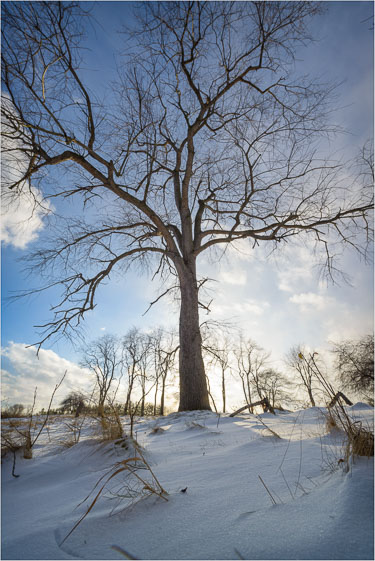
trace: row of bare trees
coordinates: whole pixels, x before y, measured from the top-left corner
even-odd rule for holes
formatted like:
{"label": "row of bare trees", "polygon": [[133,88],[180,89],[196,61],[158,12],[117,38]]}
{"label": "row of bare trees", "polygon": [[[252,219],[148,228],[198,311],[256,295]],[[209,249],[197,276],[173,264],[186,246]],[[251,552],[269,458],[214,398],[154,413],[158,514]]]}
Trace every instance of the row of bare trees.
{"label": "row of bare trees", "polygon": [[[303,345],[292,347],[285,357],[283,372],[272,367],[270,354],[251,339],[241,334],[234,338],[226,336],[220,340],[211,335],[204,339],[204,353],[206,369],[209,374],[214,374],[220,381],[222,400],[222,411],[226,412],[227,394],[227,386],[235,379],[240,380],[244,401],[248,406],[252,403],[266,400],[273,409],[289,405],[293,402],[301,402],[312,406],[325,403],[328,397],[321,382],[321,375],[323,371],[325,378],[330,379],[335,387],[346,394],[364,399],[373,405],[374,377],[374,338],[371,334],[356,340],[346,340],[339,343],[332,343],[331,350],[334,365],[328,366],[322,356]],[[217,407],[208,381],[213,408],[217,411]]]}
{"label": "row of bare trees", "polygon": [[153,390],[154,394],[153,409],[153,414],[159,413],[164,416],[165,410],[165,400],[168,375],[172,382],[175,372],[176,355],[178,350],[175,333],[167,331],[159,327],[148,332],[144,332],[137,328],[132,328],[122,337],[108,334],[97,339],[84,348],[82,355],[81,366],[86,368],[92,372],[95,380],[94,398],[99,415],[103,415],[106,405],[115,403],[119,389],[125,389],[125,398],[122,412],[126,415],[131,413],[135,403],[141,417],[145,414],[146,398]]}
{"label": "row of bare trees", "polygon": [[[233,336],[226,334],[222,337],[211,331],[204,331],[203,346],[203,355],[206,371],[206,377],[210,401],[215,411],[227,412],[227,388],[235,382],[240,382],[243,401],[253,413],[252,403],[264,401],[273,409],[288,406],[295,402],[300,402],[313,406],[324,403],[326,398],[320,379],[322,372],[341,391],[363,397],[370,403],[374,385],[373,336],[366,336],[357,341],[345,341],[333,344],[331,350],[336,360],[331,374],[321,355],[302,345],[291,348],[285,358],[283,372],[272,366],[271,355],[254,341],[240,333]],[[95,380],[95,402],[99,415],[103,415],[105,407],[114,404],[117,398],[117,409],[125,415],[166,414],[166,389],[174,385],[177,372],[179,347],[177,333],[158,327],[148,331],[142,331],[137,328],[130,329],[124,337],[105,335],[89,344],[83,351],[81,365],[93,373]],[[61,403],[66,410],[81,412],[84,399],[83,395],[71,394]],[[119,407],[118,392],[120,388],[125,395]],[[152,395],[152,403],[145,398]],[[221,393],[221,403],[216,397]]]}
{"label": "row of bare trees", "polygon": [[[283,373],[273,368],[270,359],[270,353],[266,351],[250,338],[246,338],[242,333],[234,339],[227,336],[220,340],[214,336],[209,336],[204,339],[204,353],[206,369],[211,376],[220,377],[222,404],[221,411],[226,412],[227,408],[227,386],[234,380],[240,381],[243,392],[243,399],[247,405],[266,398],[272,407],[279,407],[288,400],[291,392],[291,383]],[[218,410],[211,391],[210,396],[214,409]]]}

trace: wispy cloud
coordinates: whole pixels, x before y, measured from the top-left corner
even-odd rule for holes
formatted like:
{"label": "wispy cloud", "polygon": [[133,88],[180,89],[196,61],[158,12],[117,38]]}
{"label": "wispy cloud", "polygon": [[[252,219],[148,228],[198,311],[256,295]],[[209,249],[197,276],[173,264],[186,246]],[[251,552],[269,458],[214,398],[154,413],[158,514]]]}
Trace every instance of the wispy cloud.
{"label": "wispy cloud", "polygon": [[278,259],[276,263],[276,271],[278,282],[278,289],[285,292],[294,292],[303,284],[310,282],[314,276],[313,269],[317,262],[313,255],[313,248],[309,248],[304,246],[299,246],[295,244],[285,247],[282,254],[278,256]]}
{"label": "wispy cloud", "polygon": [[322,311],[328,308],[328,307],[332,302],[333,299],[330,297],[315,293],[311,292],[296,294],[290,297],[289,301],[298,306],[301,312]]}
{"label": "wispy cloud", "polygon": [[235,294],[231,295],[226,292],[224,297],[218,298],[219,304],[215,304],[215,314],[224,318],[234,316],[244,316],[250,319],[250,318],[262,316],[264,313],[270,306],[269,302],[262,300],[257,300],[248,298],[238,301]]}
{"label": "wispy cloud", "polygon": [[247,281],[247,276],[246,271],[237,269],[231,269],[227,271],[221,271],[219,275],[219,280],[222,282],[233,285],[245,285]]}

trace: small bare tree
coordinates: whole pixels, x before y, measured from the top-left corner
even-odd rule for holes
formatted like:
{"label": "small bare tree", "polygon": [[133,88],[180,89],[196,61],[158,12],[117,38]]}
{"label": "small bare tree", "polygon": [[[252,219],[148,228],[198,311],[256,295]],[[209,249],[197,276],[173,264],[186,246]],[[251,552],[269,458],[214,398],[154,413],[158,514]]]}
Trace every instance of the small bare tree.
{"label": "small bare tree", "polygon": [[118,375],[121,375],[122,359],[119,339],[112,335],[105,335],[100,338],[92,342],[88,347],[83,350],[83,354],[81,362],[81,366],[87,368],[92,371],[95,377],[96,384],[98,391],[98,414],[103,417],[105,403],[109,395],[110,388]]}
{"label": "small bare tree", "polygon": [[159,327],[154,330],[151,334],[151,342],[154,366],[155,386],[154,409],[154,415],[157,415],[157,401],[158,391],[160,387],[160,415],[165,415],[165,403],[167,380],[168,376],[173,375],[176,360],[176,356],[179,349],[177,341],[176,333],[167,331]]}
{"label": "small bare tree", "polygon": [[259,371],[256,376],[256,385],[258,394],[261,399],[266,398],[270,406],[271,413],[276,408],[282,407],[282,404],[290,400],[290,393],[291,383],[282,373],[272,368],[267,368],[267,369]]}
{"label": "small bare tree", "polygon": [[248,405],[254,401],[253,394],[256,392],[260,400],[265,399],[262,390],[262,385],[260,382],[260,373],[265,369],[270,355],[256,343],[250,339],[245,339],[241,334],[237,347],[235,347],[234,352],[237,363],[237,372],[241,380],[245,400]]}
{"label": "small bare tree", "polygon": [[227,374],[231,374],[232,370],[231,361],[231,351],[232,343],[228,336],[224,336],[219,341],[217,337],[211,335],[210,339],[205,338],[203,347],[207,354],[209,366],[214,369],[219,369],[220,371],[222,400],[223,405],[222,412],[226,413],[226,390]]}
{"label": "small bare tree", "polygon": [[314,385],[314,381],[317,382],[317,380],[312,362],[304,357],[308,357],[308,353],[302,345],[291,348],[285,360],[286,363],[289,368],[300,377],[302,386],[308,393],[310,403],[313,408],[316,405],[313,393]]}
{"label": "small bare tree", "polygon": [[85,399],[84,395],[80,392],[76,391],[71,391],[67,396],[60,404],[61,409],[65,412],[66,410],[70,413],[74,413],[75,417],[79,417],[84,407],[85,403]]}
{"label": "small bare tree", "polygon": [[333,344],[332,351],[335,356],[335,364],[338,377],[343,387],[365,397],[370,403],[374,403],[374,335],[367,335],[358,340],[346,340],[340,343]]}
{"label": "small bare tree", "polygon": [[138,384],[141,391],[141,397],[140,401],[141,415],[144,415],[145,400],[146,394],[150,393],[146,389],[147,380],[151,379],[152,369],[151,363],[152,361],[151,353],[152,345],[151,337],[147,334],[143,333],[137,328],[132,328],[124,337],[122,341],[122,352],[124,367],[127,373],[127,394],[124,409],[124,415],[130,414],[130,406],[132,402],[132,398],[133,392]]}

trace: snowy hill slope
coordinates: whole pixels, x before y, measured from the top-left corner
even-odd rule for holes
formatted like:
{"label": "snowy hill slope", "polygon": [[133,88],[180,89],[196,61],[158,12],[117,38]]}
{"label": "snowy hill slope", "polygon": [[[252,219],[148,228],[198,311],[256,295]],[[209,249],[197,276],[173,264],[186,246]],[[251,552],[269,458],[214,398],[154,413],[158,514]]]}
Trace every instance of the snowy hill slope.
{"label": "snowy hill slope", "polygon": [[[110,547],[115,544],[140,559],[373,559],[373,459],[357,458],[347,474],[341,467],[343,433],[337,430],[327,433],[322,409],[313,408],[295,412],[256,416],[245,414],[233,418],[208,412],[175,413],[159,419],[140,419],[136,427],[138,441],[157,478],[168,493],[166,501],[153,495],[129,507],[129,499],[116,497],[124,488],[124,473],[114,477],[98,499],[93,509],[63,544],[64,538],[87,509],[90,501],[75,508],[90,492],[105,470],[128,457],[132,452],[113,442],[98,443],[93,437],[92,421],[88,421],[79,443],[69,448],[59,445],[66,425],[58,418],[38,443],[32,460],[17,459],[16,471],[21,477],[12,478],[12,458],[5,457],[2,473],[2,559],[124,559],[123,555]],[[373,426],[373,409],[362,403],[347,409],[350,414]],[[281,439],[272,434],[264,425],[272,429]]]}

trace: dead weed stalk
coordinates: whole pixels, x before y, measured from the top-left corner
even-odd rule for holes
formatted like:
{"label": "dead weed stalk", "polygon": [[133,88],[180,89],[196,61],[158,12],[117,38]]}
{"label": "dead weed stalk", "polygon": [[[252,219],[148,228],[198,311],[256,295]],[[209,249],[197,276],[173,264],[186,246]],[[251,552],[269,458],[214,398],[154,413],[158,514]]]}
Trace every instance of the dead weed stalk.
{"label": "dead weed stalk", "polygon": [[22,426],[25,422],[18,420],[10,420],[8,427],[8,434],[6,434],[2,426],[2,437],[8,444],[8,449],[13,452],[14,461],[12,473],[14,476],[15,462],[15,453],[17,449],[22,448],[23,450],[23,457],[26,459],[32,459],[32,450],[44,429],[49,419],[52,403],[56,392],[65,378],[67,371],[65,371],[64,375],[56,385],[52,393],[47,411],[42,422],[38,422],[35,418],[34,413],[35,405],[37,394],[37,388],[35,388],[33,399],[33,403],[30,409],[27,417],[26,426]]}
{"label": "dead weed stalk", "polygon": [[349,415],[342,402],[342,399],[347,405],[352,403],[340,392],[336,392],[332,385],[326,379],[319,368],[314,357],[315,353],[310,356],[310,362],[313,366],[315,375],[322,385],[330,399],[326,416],[326,425],[329,432],[336,428],[343,431],[346,435],[346,439],[344,457],[339,460],[340,463],[344,463],[347,472],[349,469],[349,461],[356,456],[362,456],[369,457],[374,456],[374,434],[370,427],[364,426],[362,422],[354,419]]}
{"label": "dead weed stalk", "polygon": [[[131,499],[133,503],[149,496],[154,495],[166,501],[168,493],[161,485],[143,454],[139,445],[133,440],[136,455],[115,463],[110,469],[100,477],[89,494],[78,506],[86,502],[93,494],[96,489],[100,486],[93,499],[85,512],[65,537],[60,546],[64,543],[91,511],[111,480],[121,474],[125,475],[125,481],[121,482],[120,487],[114,492],[110,490],[111,495],[117,498],[121,501],[124,499]],[[143,470],[148,471],[146,476],[139,474]]]}

